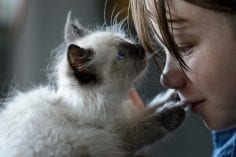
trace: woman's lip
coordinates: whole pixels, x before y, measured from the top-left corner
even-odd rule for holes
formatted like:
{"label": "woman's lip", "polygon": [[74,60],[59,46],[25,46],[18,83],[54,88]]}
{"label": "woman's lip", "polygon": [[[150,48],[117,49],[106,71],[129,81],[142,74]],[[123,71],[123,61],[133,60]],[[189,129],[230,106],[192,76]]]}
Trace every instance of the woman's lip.
{"label": "woman's lip", "polygon": [[188,108],[191,108],[191,111],[195,113],[199,111],[199,105],[203,103],[204,101],[205,100],[201,100],[199,101],[193,101],[195,102],[191,101],[193,102],[189,101],[186,101],[186,103],[184,103],[184,106]]}

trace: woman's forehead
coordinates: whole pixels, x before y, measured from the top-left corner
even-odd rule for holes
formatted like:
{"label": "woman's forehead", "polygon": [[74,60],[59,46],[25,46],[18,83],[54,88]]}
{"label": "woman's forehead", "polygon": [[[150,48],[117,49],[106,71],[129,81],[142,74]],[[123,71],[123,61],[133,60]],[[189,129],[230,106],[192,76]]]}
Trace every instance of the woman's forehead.
{"label": "woman's forehead", "polygon": [[[151,18],[156,18],[157,14],[161,12],[160,10],[165,10],[166,14],[166,17],[168,21],[173,22],[180,21],[184,21],[181,19],[184,19],[182,15],[186,15],[181,13],[184,12],[186,12],[184,6],[181,6],[180,12],[179,9],[180,7],[178,6],[182,5],[183,2],[180,2],[183,0],[145,0],[144,7],[146,7],[146,8],[151,15]],[[163,9],[156,5],[160,5],[166,8]],[[165,5],[161,5],[160,3],[165,3]],[[159,10],[159,11],[156,10],[160,9]]]}
{"label": "woman's forehead", "polygon": [[[190,24],[207,23],[208,20],[213,17],[217,14],[216,12],[193,4],[189,2],[182,0],[164,0],[166,8],[165,7],[166,13],[166,17],[168,22],[175,25],[183,25]],[[159,5],[159,4],[161,0],[145,0],[145,3],[146,7],[151,14],[152,15],[151,19],[153,20],[152,17],[154,17],[154,20],[157,15],[157,10],[155,9],[160,8],[155,6],[155,5]]]}

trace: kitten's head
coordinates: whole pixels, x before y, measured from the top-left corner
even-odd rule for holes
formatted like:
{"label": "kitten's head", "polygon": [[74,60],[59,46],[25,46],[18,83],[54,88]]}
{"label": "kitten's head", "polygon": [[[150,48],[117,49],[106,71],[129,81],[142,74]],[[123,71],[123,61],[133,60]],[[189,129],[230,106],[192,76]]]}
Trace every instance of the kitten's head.
{"label": "kitten's head", "polygon": [[145,52],[141,45],[131,39],[126,37],[124,32],[119,31],[115,31],[114,26],[109,29],[92,31],[81,26],[77,20],[71,18],[69,13],[65,27],[65,37],[66,47],[64,56],[63,61],[58,68],[59,80],[59,84],[70,85],[77,85],[86,88],[93,86],[94,87],[99,87],[103,86],[114,88],[126,86],[128,89],[134,80],[145,70],[146,66]]}

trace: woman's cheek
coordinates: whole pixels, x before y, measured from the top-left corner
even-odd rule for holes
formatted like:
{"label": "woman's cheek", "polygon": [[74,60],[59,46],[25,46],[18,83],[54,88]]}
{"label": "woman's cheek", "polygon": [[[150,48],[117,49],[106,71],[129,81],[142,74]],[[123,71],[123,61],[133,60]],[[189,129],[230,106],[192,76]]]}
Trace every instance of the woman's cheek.
{"label": "woman's cheek", "polygon": [[211,70],[205,59],[202,58],[202,55],[196,54],[196,55],[194,54],[186,60],[185,61],[189,68],[186,72],[186,74],[190,81],[193,85],[197,89],[203,92],[205,91],[203,90],[208,90],[209,81],[212,81],[212,79],[210,75]]}

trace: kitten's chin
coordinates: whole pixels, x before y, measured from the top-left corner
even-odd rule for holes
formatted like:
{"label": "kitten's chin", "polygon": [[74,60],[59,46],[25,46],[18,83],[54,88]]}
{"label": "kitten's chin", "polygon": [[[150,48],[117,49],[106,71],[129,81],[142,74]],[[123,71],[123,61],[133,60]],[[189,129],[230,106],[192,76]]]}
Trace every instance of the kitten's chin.
{"label": "kitten's chin", "polygon": [[136,70],[134,74],[135,78],[134,77],[134,82],[135,82],[143,77],[145,73],[147,67],[145,66],[147,65],[142,65],[144,66],[140,66],[139,68],[136,68]]}
{"label": "kitten's chin", "polygon": [[94,84],[98,84],[99,80],[96,74],[86,71],[76,71],[78,72],[74,72],[74,75],[75,77],[78,81],[80,85],[85,85],[92,84],[90,85]]}
{"label": "kitten's chin", "polygon": [[147,67],[147,62],[144,58],[143,60],[134,64],[134,69],[138,76],[139,75],[140,75],[146,71]]}

